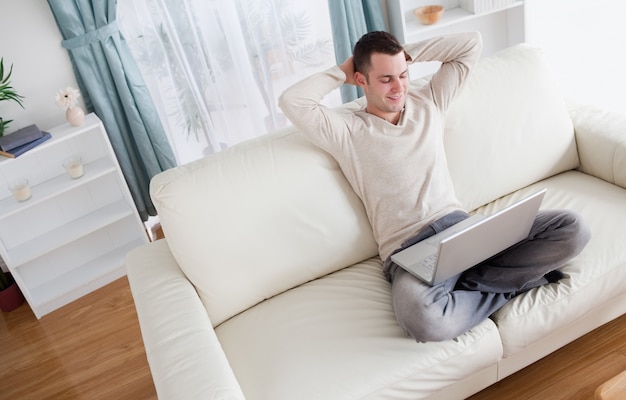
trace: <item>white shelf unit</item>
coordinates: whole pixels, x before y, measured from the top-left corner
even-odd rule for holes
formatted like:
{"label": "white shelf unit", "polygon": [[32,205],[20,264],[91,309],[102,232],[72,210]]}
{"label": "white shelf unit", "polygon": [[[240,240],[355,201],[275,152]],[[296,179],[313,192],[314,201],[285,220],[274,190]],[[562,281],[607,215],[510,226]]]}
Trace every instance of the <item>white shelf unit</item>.
{"label": "white shelf unit", "polygon": [[[37,318],[65,305],[125,275],[124,257],[128,251],[147,242],[148,238],[144,225],[137,211],[102,123],[95,114],[88,114],[80,128],[65,124],[50,131],[52,138],[30,151],[14,159],[0,156],[0,254],[15,279]],[[8,189],[8,182],[18,178],[28,178],[33,197],[23,202],[16,201]],[[71,180],[62,166],[63,160],[72,155],[80,155],[84,164],[84,176]]]}
{"label": "white shelf unit", "polygon": [[[489,56],[503,49],[525,41],[525,6],[523,1],[516,1],[511,5],[479,14],[473,14],[461,8],[458,0],[387,0],[387,7],[391,33],[403,44],[416,42],[436,36],[461,32],[476,31],[481,33],[483,41],[483,47],[482,56]],[[445,10],[441,18],[437,23],[430,25],[422,25],[413,14],[413,9],[428,5],[444,5]],[[424,63],[424,65],[411,65],[411,78],[414,79],[434,72],[438,67],[438,63]]]}

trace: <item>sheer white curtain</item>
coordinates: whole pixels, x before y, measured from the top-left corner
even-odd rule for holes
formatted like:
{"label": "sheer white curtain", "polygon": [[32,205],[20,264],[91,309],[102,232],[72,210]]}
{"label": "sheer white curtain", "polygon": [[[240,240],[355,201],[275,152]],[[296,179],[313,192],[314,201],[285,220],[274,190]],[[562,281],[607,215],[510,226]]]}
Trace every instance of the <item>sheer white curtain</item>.
{"label": "sheer white curtain", "polygon": [[[185,163],[248,139],[282,128],[288,124],[277,106],[277,98],[286,87],[314,72],[323,70],[335,64],[327,3],[286,0],[126,0],[118,3],[118,13],[122,31],[141,70],[159,111],[179,164]],[[328,106],[342,104],[338,90],[323,100]]]}

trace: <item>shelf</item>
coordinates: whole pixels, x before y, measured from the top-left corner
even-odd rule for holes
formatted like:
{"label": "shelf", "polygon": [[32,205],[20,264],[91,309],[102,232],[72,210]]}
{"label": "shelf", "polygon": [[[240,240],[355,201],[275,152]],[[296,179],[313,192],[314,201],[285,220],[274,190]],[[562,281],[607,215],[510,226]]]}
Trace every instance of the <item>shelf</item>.
{"label": "shelf", "polygon": [[51,139],[32,149],[17,158],[11,158],[0,155],[0,166],[4,163],[12,163],[27,155],[31,156],[50,147],[55,146],[59,143],[88,131],[96,128],[103,129],[101,122],[95,114],[91,113],[86,115],[83,124],[79,127],[74,127],[68,123],[62,125],[49,130],[52,136]]}
{"label": "shelf", "polygon": [[459,7],[448,9],[446,9],[440,20],[436,23],[431,25],[422,25],[413,14],[413,10],[406,10],[404,18],[406,26],[405,31],[405,42],[412,42],[411,37],[432,31],[438,30],[456,24],[468,21],[521,6],[523,5],[523,1],[516,1],[515,3],[508,6],[492,10],[478,14],[473,14]]}
{"label": "shelf", "polygon": [[[55,301],[61,302],[53,307],[55,308],[65,304],[83,295],[83,292],[88,292],[95,289],[94,285],[100,287],[99,282],[101,278],[114,274],[124,276],[125,257],[128,251],[145,243],[141,240],[135,240],[131,242],[114,249],[108,253],[54,279],[36,287],[31,288],[30,295],[34,308],[39,308]],[[115,272],[121,269],[121,272]]]}
{"label": "shelf", "polygon": [[116,168],[110,159],[105,157],[84,165],[85,174],[80,178],[76,179],[71,179],[64,173],[31,188],[32,197],[28,200],[21,202],[16,201],[12,196],[0,200],[0,219],[8,217],[16,213],[46,201],[62,193],[73,189],[88,182],[99,178],[107,174],[115,172]]}
{"label": "shelf", "polygon": [[[67,123],[49,130],[53,138],[17,158],[0,157],[0,252],[37,319],[125,275],[125,257],[130,250],[148,242],[148,235],[135,206],[103,124],[94,113],[86,116],[83,124],[77,128]],[[31,197],[23,202],[17,202],[8,190],[8,182],[21,177],[29,179],[31,186]],[[84,162],[84,175],[77,179],[71,179],[65,172],[61,161],[72,155],[79,155]]]}
{"label": "shelf", "polygon": [[25,263],[32,260],[95,231],[133,214],[133,211],[126,201],[120,200],[83,217],[67,223],[61,227],[37,237],[15,248],[9,249],[10,261],[14,268],[19,268]]}

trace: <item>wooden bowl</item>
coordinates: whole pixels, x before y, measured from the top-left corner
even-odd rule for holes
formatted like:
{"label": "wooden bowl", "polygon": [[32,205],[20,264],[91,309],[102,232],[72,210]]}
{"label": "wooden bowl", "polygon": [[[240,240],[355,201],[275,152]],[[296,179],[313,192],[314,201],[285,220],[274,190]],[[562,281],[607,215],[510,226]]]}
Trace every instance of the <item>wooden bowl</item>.
{"label": "wooden bowl", "polygon": [[444,7],[440,5],[431,5],[429,6],[425,6],[414,9],[414,14],[421,23],[425,25],[430,25],[435,23],[439,20],[442,15],[444,11]]}

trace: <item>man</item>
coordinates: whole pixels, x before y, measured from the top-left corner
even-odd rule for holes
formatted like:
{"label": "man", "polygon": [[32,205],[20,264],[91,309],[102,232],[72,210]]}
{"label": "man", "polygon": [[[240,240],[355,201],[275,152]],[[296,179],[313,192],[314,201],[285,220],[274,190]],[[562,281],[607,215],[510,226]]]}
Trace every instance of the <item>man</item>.
{"label": "man", "polygon": [[[478,33],[457,34],[430,39],[403,47],[390,33],[373,31],[363,36],[355,46],[353,55],[340,65],[309,77],[286,90],[279,100],[280,107],[293,123],[315,144],[333,156],[364,205],[383,261],[383,271],[392,284],[392,304],[397,320],[407,334],[419,341],[439,341],[456,337],[482,321],[516,295],[535,287],[560,279],[564,275],[556,269],[580,252],[589,240],[589,232],[576,214],[568,211],[541,211],[537,217],[528,239],[504,253],[436,286],[430,287],[390,261],[392,254],[469,217],[456,197],[447,166],[443,140],[444,113],[462,89],[479,57],[482,43]],[[345,83],[361,86],[365,94],[366,106],[352,113],[340,113],[319,104],[324,96]],[[441,66],[424,87],[409,91],[408,64],[422,61],[441,61]]]}

